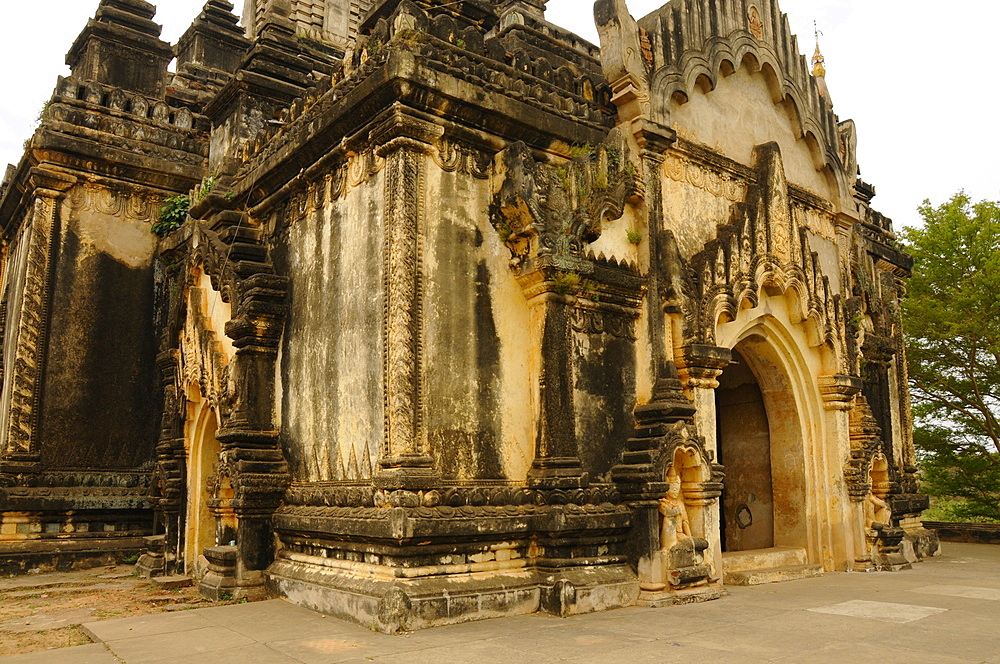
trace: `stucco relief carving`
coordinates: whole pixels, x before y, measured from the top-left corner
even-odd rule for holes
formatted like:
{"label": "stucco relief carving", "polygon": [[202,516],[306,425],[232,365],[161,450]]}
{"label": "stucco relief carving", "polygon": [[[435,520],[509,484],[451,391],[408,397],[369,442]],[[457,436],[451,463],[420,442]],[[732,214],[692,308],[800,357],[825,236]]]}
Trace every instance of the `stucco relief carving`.
{"label": "stucco relief carving", "polygon": [[714,345],[716,324],[722,315],[734,320],[744,300],[756,307],[762,286],[769,284],[783,291],[793,290],[798,294],[799,316],[808,324],[813,344],[831,343],[843,351],[843,305],[841,296],[833,292],[830,277],[824,274],[817,253],[810,249],[807,229],[796,224],[791,211],[792,201],[778,146],[774,143],[760,146],[755,151],[755,182],[748,188],[745,200],[734,206],[730,222],[719,228],[718,235],[687,263],[684,290],[686,301],[684,343]]}
{"label": "stucco relief carving", "polygon": [[626,202],[639,191],[637,171],[621,131],[611,132],[605,143],[559,167],[537,164],[526,144],[518,142],[497,155],[494,164],[494,198],[491,220],[512,254],[511,267],[521,276],[540,268],[555,267],[565,270],[581,270],[584,246],[600,237],[604,222],[623,216]]}
{"label": "stucco relief carving", "polygon": [[635,326],[635,316],[630,313],[625,313],[588,308],[576,307],[573,311],[571,323],[575,331],[584,334],[608,334],[615,337],[632,341],[636,341]]}
{"label": "stucco relief carving", "polygon": [[114,188],[98,183],[86,183],[72,189],[65,200],[71,210],[78,212],[93,212],[104,215],[122,218],[132,221],[151,222],[157,219],[163,196],[146,191],[124,189],[119,186]]}
{"label": "stucco relief carving", "polygon": [[703,166],[688,160],[677,154],[667,154],[662,167],[663,174],[668,178],[674,181],[691,185],[719,197],[723,197],[731,202],[739,202],[745,200],[747,189],[747,183],[733,176],[708,169]]}
{"label": "stucco relief carving", "polygon": [[[17,329],[8,329],[4,342],[14,344],[13,363],[4,369],[10,373],[8,393],[9,405],[0,453],[4,455],[29,455],[34,452],[36,427],[41,396],[40,383],[44,369],[50,301],[50,273],[52,269],[59,224],[58,206],[63,196],[61,192],[45,188],[38,188],[32,207],[24,241],[28,242],[23,292],[13,296],[22,298]],[[50,182],[42,175],[43,184],[52,184],[65,189],[71,183],[63,177],[52,177]]]}
{"label": "stucco relief carving", "polygon": [[764,28],[759,9],[754,5],[750,5],[747,10],[747,22],[750,33],[755,37],[761,41],[764,37]]}
{"label": "stucco relief carving", "polygon": [[208,313],[204,309],[206,302],[211,308],[213,299],[220,298],[218,292],[206,293],[203,288],[193,287],[189,291],[187,309],[188,313],[180,340],[181,355],[180,370],[184,386],[197,384],[203,396],[220,410],[220,418],[224,418],[231,408],[231,390],[229,384],[229,359],[223,349],[218,336],[219,332],[213,329]]}
{"label": "stucco relief carving", "polygon": [[692,538],[690,521],[685,503],[681,495],[681,478],[671,465],[666,478],[668,486],[667,495],[658,500],[658,509],[660,516],[660,551],[669,551],[680,542]]}
{"label": "stucco relief carving", "polygon": [[453,173],[457,172],[467,174],[479,179],[489,179],[492,156],[487,154],[480,150],[470,147],[452,139],[444,138],[437,145],[431,154],[437,166],[446,172]]}

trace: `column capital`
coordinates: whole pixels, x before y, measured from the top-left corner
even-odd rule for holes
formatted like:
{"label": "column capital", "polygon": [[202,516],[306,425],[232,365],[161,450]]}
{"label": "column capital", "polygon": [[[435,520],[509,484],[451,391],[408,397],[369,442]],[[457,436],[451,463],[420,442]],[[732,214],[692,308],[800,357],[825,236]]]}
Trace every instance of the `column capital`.
{"label": "column capital", "polygon": [[397,101],[379,120],[369,134],[369,141],[377,147],[378,155],[383,157],[399,149],[408,147],[424,153],[428,147],[437,143],[444,134],[444,127],[414,114]]}
{"label": "column capital", "polygon": [[732,351],[727,348],[698,344],[693,344],[681,348],[675,359],[679,376],[688,389],[715,389],[719,387],[717,379],[723,371],[732,361]]}
{"label": "column capital", "polygon": [[820,376],[818,380],[819,390],[824,404],[824,408],[828,410],[851,410],[854,406],[854,398],[862,390],[862,380],[854,376],[838,374]]}

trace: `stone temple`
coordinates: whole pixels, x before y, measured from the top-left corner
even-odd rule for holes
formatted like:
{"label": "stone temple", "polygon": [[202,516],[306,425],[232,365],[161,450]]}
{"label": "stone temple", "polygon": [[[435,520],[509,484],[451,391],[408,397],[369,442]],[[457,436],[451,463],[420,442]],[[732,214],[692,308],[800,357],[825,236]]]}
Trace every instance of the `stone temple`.
{"label": "stone temple", "polygon": [[899,305],[912,262],[899,248],[888,220],[870,207],[875,189],[858,178],[855,125],[833,113],[820,53],[807,62],[776,0],[672,0],[637,22],[622,0],[594,2],[600,48],[545,20],[545,0],[248,0],[241,23],[227,0],[210,0],[175,46],[161,41],[154,6],[142,0],[94,0],[96,13],[67,52],[71,76],[60,79],[19,164],[7,170],[0,199],[2,250],[0,458],[0,558],[4,572],[93,564],[137,554],[144,574],[191,574],[212,598],[277,596],[390,633],[487,617],[544,611],[563,616],[635,604],[658,606],[720,597],[724,588],[848,570],[897,570],[936,552],[936,538],[922,527]]}

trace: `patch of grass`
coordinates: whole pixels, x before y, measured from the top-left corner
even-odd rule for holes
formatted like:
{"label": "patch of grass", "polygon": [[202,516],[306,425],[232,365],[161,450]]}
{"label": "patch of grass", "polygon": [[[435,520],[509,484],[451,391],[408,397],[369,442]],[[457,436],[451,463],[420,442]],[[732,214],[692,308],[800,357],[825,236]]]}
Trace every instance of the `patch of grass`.
{"label": "patch of grass", "polygon": [[961,515],[960,510],[964,504],[963,500],[959,498],[937,497],[931,497],[931,507],[922,514],[921,519],[927,521],[935,521],[957,523],[984,523],[995,524],[1000,522],[983,517],[971,519]]}
{"label": "patch of grass", "polygon": [[572,272],[558,272],[552,281],[553,289],[557,294],[565,295],[571,292],[579,285],[581,280],[580,275]]}
{"label": "patch of grass", "polygon": [[583,156],[591,156],[595,151],[595,147],[589,143],[577,144],[570,147],[570,154],[572,159]]}

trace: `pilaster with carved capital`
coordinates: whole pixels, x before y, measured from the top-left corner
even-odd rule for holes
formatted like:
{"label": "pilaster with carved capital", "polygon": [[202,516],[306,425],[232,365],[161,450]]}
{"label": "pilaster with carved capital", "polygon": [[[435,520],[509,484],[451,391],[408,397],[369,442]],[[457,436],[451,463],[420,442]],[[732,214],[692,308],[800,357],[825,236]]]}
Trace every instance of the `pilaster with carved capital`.
{"label": "pilaster with carved capital", "polygon": [[384,310],[384,358],[383,377],[385,400],[384,444],[375,483],[382,488],[405,489],[423,489],[436,485],[439,479],[426,435],[423,398],[424,272],[423,246],[425,229],[425,160],[433,145],[444,133],[441,127],[409,113],[397,102],[370,133],[370,139],[377,147],[377,154],[386,160],[385,187]]}

